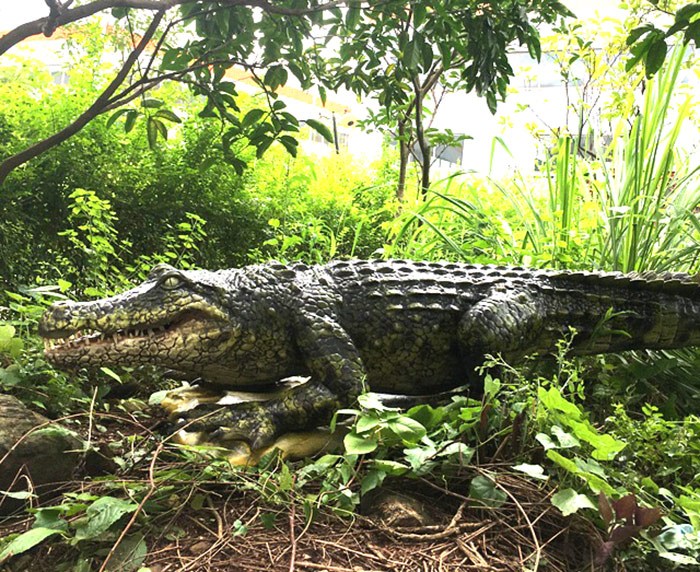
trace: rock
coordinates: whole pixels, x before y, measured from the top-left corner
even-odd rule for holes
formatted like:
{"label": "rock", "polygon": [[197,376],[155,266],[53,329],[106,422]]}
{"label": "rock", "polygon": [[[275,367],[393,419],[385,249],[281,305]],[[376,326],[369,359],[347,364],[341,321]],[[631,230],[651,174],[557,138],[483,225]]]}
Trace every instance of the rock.
{"label": "rock", "polygon": [[[0,465],[0,490],[24,491],[28,489],[26,478],[30,479],[36,494],[47,496],[56,491],[55,484],[72,479],[82,457],[83,442],[75,433],[26,408],[21,402],[12,396],[0,394],[0,460],[11,451]],[[0,514],[8,514],[19,508],[23,501],[0,496]],[[21,439],[33,427],[49,424]]]}
{"label": "rock", "polygon": [[362,499],[361,509],[362,513],[390,528],[412,528],[432,525],[434,522],[426,506],[416,499],[406,495],[380,488],[373,491]]}

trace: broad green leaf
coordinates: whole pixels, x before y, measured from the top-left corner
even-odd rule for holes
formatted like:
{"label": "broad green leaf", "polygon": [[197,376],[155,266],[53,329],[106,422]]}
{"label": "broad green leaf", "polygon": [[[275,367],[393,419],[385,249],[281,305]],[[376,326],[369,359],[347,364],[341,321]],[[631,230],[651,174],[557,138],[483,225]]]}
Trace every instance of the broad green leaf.
{"label": "broad green leaf", "polygon": [[437,426],[443,420],[445,413],[443,408],[433,408],[431,405],[424,404],[413,407],[407,411],[406,415],[416,420],[427,429],[431,429]]}
{"label": "broad green leaf", "polygon": [[106,572],[131,572],[139,570],[147,555],[148,549],[144,538],[140,533],[135,535],[129,536],[122,540],[116,548],[106,567]]}
{"label": "broad green leaf", "polygon": [[248,111],[241,122],[241,128],[245,128],[250,126],[256,123],[264,116],[266,112],[264,110],[257,108]]}
{"label": "broad green leaf", "polygon": [[568,448],[577,447],[581,445],[580,441],[557,425],[553,425],[551,429],[552,434],[556,437],[560,448]]}
{"label": "broad green leaf", "polygon": [[162,136],[164,140],[168,140],[168,131],[166,125],[161,121],[155,117],[150,118],[152,123],[154,124],[157,132]]}
{"label": "broad green leaf", "polygon": [[361,489],[360,494],[363,495],[372,490],[380,486],[386,477],[386,473],[379,469],[375,468],[370,470],[362,480],[361,485]]}
{"label": "broad green leaf", "polygon": [[86,511],[86,518],[82,520],[76,527],[75,541],[97,538],[105,532],[124,515],[133,512],[137,507],[136,503],[108,496],[99,498],[88,507]]}
{"label": "broad green leaf", "polygon": [[118,119],[122,116],[130,111],[129,109],[119,109],[109,117],[106,123],[106,128],[109,129],[116,121]]}
{"label": "broad green leaf", "polygon": [[139,115],[136,110],[128,110],[125,120],[124,125],[125,132],[128,133],[133,129],[136,119]]}
{"label": "broad green leaf", "polygon": [[142,107],[147,108],[158,108],[162,106],[163,105],[163,101],[158,99],[153,98],[149,98],[142,101]]}
{"label": "broad green leaf", "polygon": [[10,341],[14,336],[16,331],[13,325],[0,325],[0,351],[4,350],[5,348],[9,347]]}
{"label": "broad green leaf", "polygon": [[282,135],[279,139],[279,141],[285,148],[289,154],[293,157],[297,157],[298,147],[298,141],[292,137],[288,135]]}
{"label": "broad green leaf", "polygon": [[428,444],[430,445],[413,447],[404,449],[403,453],[404,453],[406,461],[408,461],[414,471],[419,472],[423,472],[424,469],[427,469],[427,461],[436,455],[437,450],[433,444]]}
{"label": "broad green leaf", "polygon": [[9,498],[17,500],[25,500],[31,498],[36,498],[35,494],[28,491],[0,491],[0,495]]}
{"label": "broad green leaf", "polygon": [[676,13],[675,17],[675,21],[678,22],[684,20],[688,20],[696,14],[700,13],[700,3],[694,2],[686,5],[680,8]]}
{"label": "broad green leaf", "polygon": [[355,430],[358,433],[364,433],[373,429],[380,425],[382,422],[377,415],[372,413],[368,414],[361,414],[356,423]]}
{"label": "broad green leaf", "polygon": [[147,123],[147,137],[150,149],[155,149],[156,147],[158,130],[153,119],[149,117]]}
{"label": "broad green leaf", "polygon": [[466,445],[465,443],[458,442],[454,442],[441,449],[437,454],[438,457],[443,457],[458,456],[461,463],[464,467],[469,464],[473,456],[475,449]]}
{"label": "broad green leaf", "polygon": [[100,370],[101,371],[118,382],[121,383],[121,377],[116,373],[114,371],[107,367],[101,367]]}
{"label": "broad green leaf", "polygon": [[310,127],[316,131],[329,142],[333,143],[334,140],[331,131],[322,123],[316,120],[312,119],[304,120]]}
{"label": "broad green leaf", "polygon": [[20,554],[32,548],[40,543],[47,538],[56,534],[60,534],[61,531],[53,528],[32,528],[16,537],[8,543],[0,553],[0,563],[4,562],[11,557],[15,555]]}
{"label": "broad green leaf", "polygon": [[538,387],[538,396],[540,401],[547,409],[560,411],[566,414],[571,419],[577,420],[581,418],[581,412],[577,406],[564,398],[556,387],[551,387],[548,391],[542,387]]}
{"label": "broad green leaf", "polygon": [[593,446],[595,449],[592,454],[593,458],[600,460],[612,460],[626,445],[624,442],[618,441],[608,434],[598,434],[588,423],[574,422],[570,422],[571,427],[577,437]]}
{"label": "broad green leaf", "polygon": [[285,462],[282,466],[278,481],[280,491],[288,491],[293,488],[294,480],[288,465]]}
{"label": "broad green leaf", "polygon": [[397,435],[405,444],[411,444],[416,443],[426,435],[426,431],[425,427],[415,420],[409,417],[402,416],[397,419],[387,422],[387,428]]}
{"label": "broad green leaf", "polygon": [[166,109],[159,109],[154,115],[154,117],[158,117],[177,123],[181,123],[181,119],[173,111]]}
{"label": "broad green leaf", "polygon": [[518,465],[513,466],[513,469],[524,473],[533,478],[541,480],[546,480],[549,478],[544,472],[544,468],[540,465],[527,464],[523,463]]}
{"label": "broad green leaf", "polygon": [[646,55],[645,64],[645,72],[647,77],[652,77],[661,67],[666,57],[668,47],[664,39],[659,39],[651,45]]}
{"label": "broad green leaf", "polygon": [[258,159],[261,158],[274,141],[274,139],[270,137],[265,136],[261,138],[256,147],[256,156]]}
{"label": "broad green leaf", "polygon": [[485,395],[489,398],[493,398],[497,394],[501,387],[501,383],[499,379],[494,379],[491,375],[487,374],[484,379],[484,391]]}
{"label": "broad green leaf", "polygon": [[348,454],[365,454],[374,451],[377,447],[378,443],[376,438],[362,435],[359,435],[353,431],[344,436],[344,443],[345,449]]}
{"label": "broad green leaf", "polygon": [[695,43],[696,47],[700,47],[700,20],[696,20],[690,24],[686,30],[685,35],[684,41],[687,43],[692,40]]}
{"label": "broad green leaf", "polygon": [[576,475],[581,472],[573,461],[565,457],[559,453],[553,450],[547,450],[547,457],[554,462],[564,469],[573,474]]}
{"label": "broad green leaf", "polygon": [[507,495],[503,491],[496,487],[496,483],[484,475],[480,475],[471,480],[469,496],[480,501],[486,506],[497,507],[501,506],[507,499]]}
{"label": "broad green leaf", "polygon": [[378,411],[397,411],[397,408],[389,408],[385,406],[381,399],[376,393],[369,392],[358,396],[358,404],[364,409]]}
{"label": "broad green leaf", "polygon": [[416,36],[407,43],[401,59],[402,63],[407,69],[415,71],[417,69],[421,59],[421,51]]}
{"label": "broad green leaf", "polygon": [[402,463],[396,461],[388,460],[374,460],[372,466],[377,469],[384,472],[389,475],[394,476],[399,476],[406,473],[410,468],[410,467]]}
{"label": "broad green leaf", "polygon": [[588,508],[597,510],[596,504],[586,495],[577,493],[575,490],[569,488],[558,492],[552,496],[551,500],[552,504],[560,510],[564,516],[567,516],[574,513],[583,508]]}
{"label": "broad green leaf", "polygon": [[21,382],[22,379],[19,374],[19,370],[17,364],[13,364],[5,368],[0,368],[0,385],[7,387],[11,387],[16,385]]}
{"label": "broad green leaf", "polygon": [[355,29],[360,22],[361,12],[361,8],[358,2],[353,2],[347,10],[345,22],[347,27],[351,30]]}
{"label": "broad green leaf", "polygon": [[632,30],[627,37],[627,39],[625,42],[629,47],[636,42],[640,38],[645,34],[649,32],[655,28],[650,24],[645,24],[644,26],[640,26]]}
{"label": "broad green leaf", "polygon": [[546,450],[559,448],[559,445],[548,435],[544,433],[538,433],[535,438],[543,447]]}

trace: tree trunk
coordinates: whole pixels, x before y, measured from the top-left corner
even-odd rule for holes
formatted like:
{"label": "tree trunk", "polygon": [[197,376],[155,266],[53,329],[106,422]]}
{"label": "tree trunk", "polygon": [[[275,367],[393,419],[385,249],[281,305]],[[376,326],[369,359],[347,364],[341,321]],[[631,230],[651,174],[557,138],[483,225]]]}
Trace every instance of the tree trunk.
{"label": "tree trunk", "polygon": [[409,147],[406,135],[405,120],[398,120],[399,148],[399,160],[400,158],[398,181],[396,192],[396,197],[399,204],[399,208],[403,201],[405,193],[406,177],[409,154]]}
{"label": "tree trunk", "polygon": [[413,80],[415,95],[415,111],[416,139],[420,149],[422,157],[421,166],[421,188],[420,190],[422,198],[425,199],[430,186],[430,166],[431,162],[430,153],[430,148],[426,139],[423,127],[423,97],[424,93],[417,79],[414,76]]}

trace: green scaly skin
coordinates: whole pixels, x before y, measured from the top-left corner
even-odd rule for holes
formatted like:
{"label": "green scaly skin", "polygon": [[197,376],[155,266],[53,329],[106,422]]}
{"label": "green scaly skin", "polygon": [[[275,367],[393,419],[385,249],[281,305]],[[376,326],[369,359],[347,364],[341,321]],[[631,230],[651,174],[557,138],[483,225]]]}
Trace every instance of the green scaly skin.
{"label": "green scaly skin", "polygon": [[[290,375],[309,375],[311,380],[268,402],[240,404],[226,407],[201,406],[184,415],[196,420],[189,429],[214,432],[216,437],[247,440],[254,450],[268,444],[281,433],[325,424],[337,408],[350,406],[365,385],[375,391],[413,395],[435,392],[465,384],[486,354],[500,352],[512,362],[527,354],[554,352],[557,341],[573,327],[577,332],[571,352],[579,355],[636,349],[666,349],[700,344],[700,287],[696,277],[683,274],[633,274],[542,271],[511,267],[395,260],[337,261],[321,266],[273,263],[219,271],[180,271],[164,264],[154,268],[144,283],[119,295],[92,302],[58,302],[48,309],[40,322],[40,334],[47,339],[46,358],[57,367],[85,367],[154,364],[201,377],[214,384],[239,388],[269,386]],[[54,345],[52,340],[71,338]]]}

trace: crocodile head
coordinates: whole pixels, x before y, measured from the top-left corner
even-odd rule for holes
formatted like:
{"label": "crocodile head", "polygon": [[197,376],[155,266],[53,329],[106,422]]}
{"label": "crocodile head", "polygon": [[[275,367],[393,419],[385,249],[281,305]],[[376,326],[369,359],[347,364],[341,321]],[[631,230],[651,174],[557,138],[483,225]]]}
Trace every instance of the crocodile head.
{"label": "crocodile head", "polygon": [[213,369],[208,373],[210,378],[225,377],[225,368],[221,363],[221,357],[241,335],[241,327],[231,318],[229,293],[233,276],[221,272],[193,271],[181,271],[164,264],[154,267],[144,283],[119,295],[91,302],[57,302],[46,311],[39,324],[39,332],[45,341],[45,357],[58,367],[154,364],[190,373],[203,374],[207,368]]}

